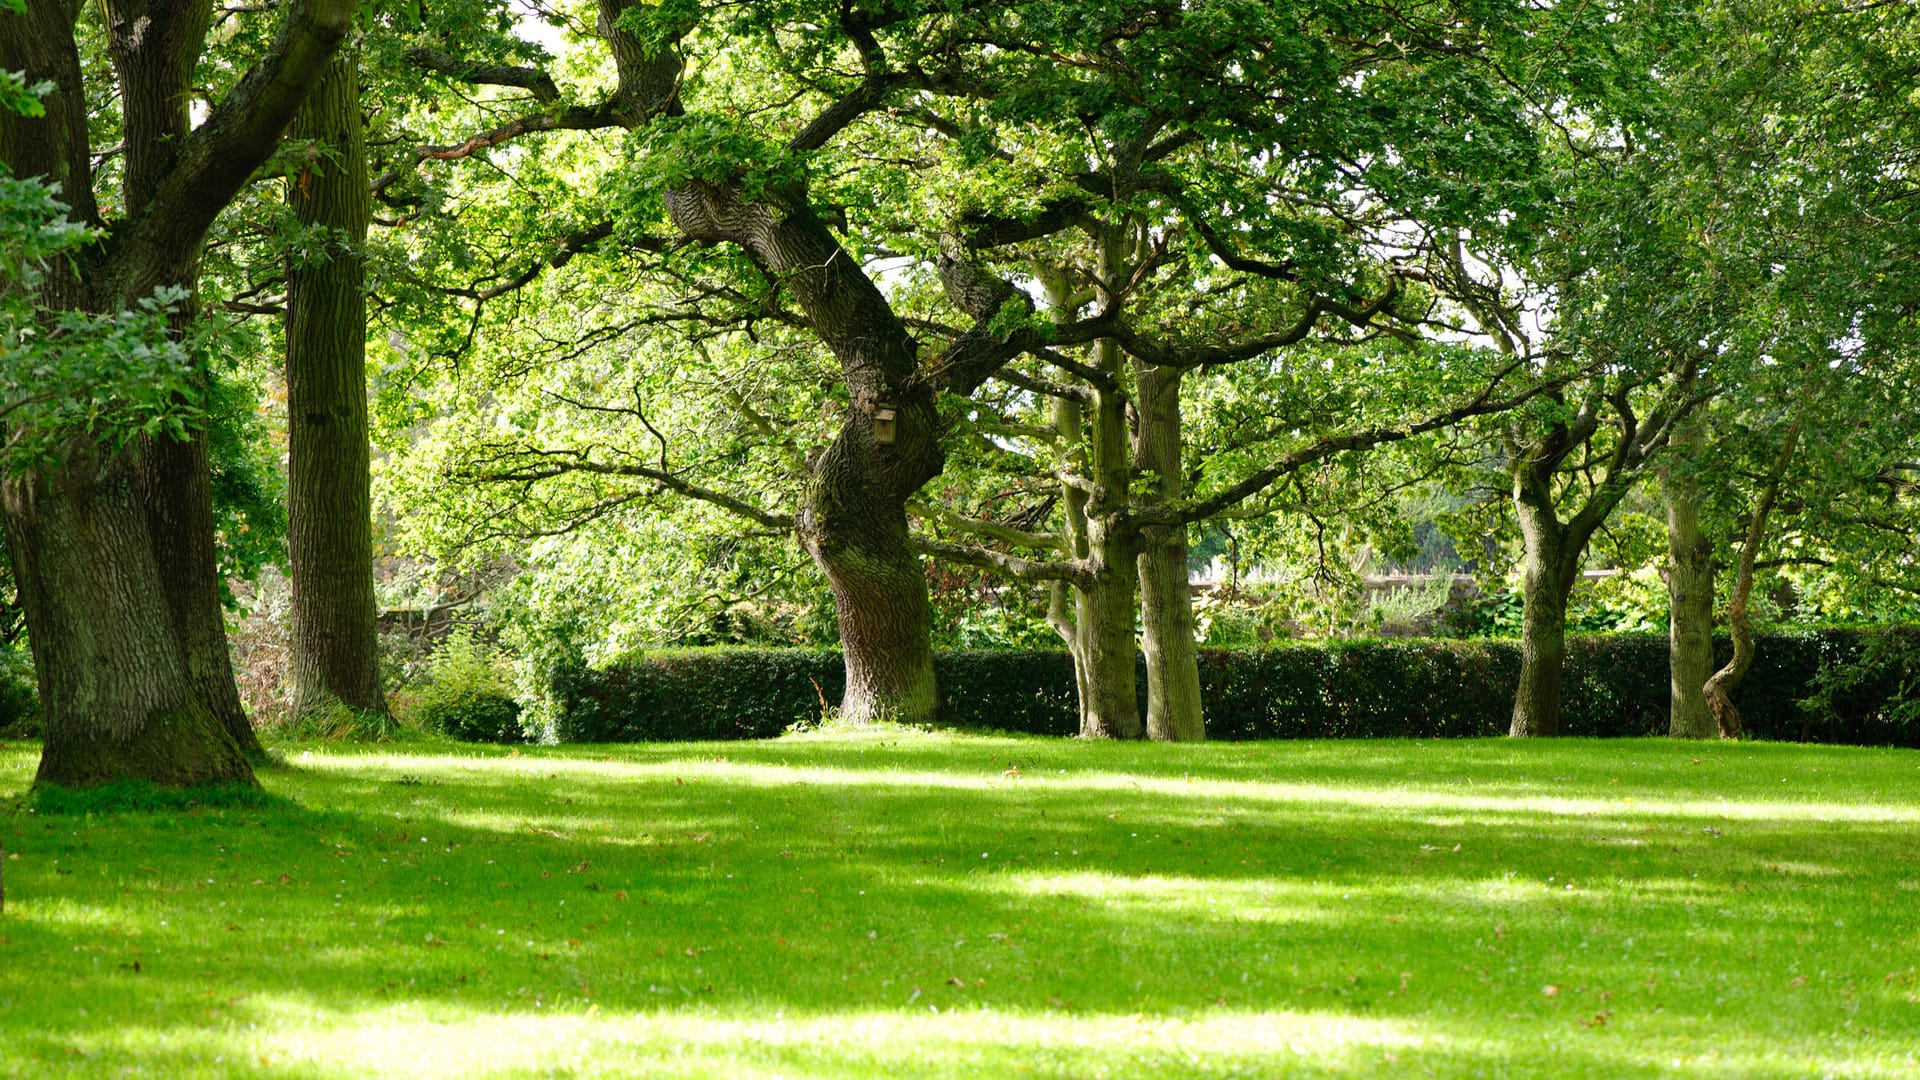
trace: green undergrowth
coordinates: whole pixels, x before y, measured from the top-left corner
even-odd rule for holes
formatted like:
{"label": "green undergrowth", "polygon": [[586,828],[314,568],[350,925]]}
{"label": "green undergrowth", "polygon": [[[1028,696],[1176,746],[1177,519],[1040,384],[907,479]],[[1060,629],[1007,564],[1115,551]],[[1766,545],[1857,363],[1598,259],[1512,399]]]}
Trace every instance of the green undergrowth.
{"label": "green undergrowth", "polygon": [[37,752],[30,743],[0,745],[0,818],[8,906],[0,919],[0,1075],[204,1076],[1097,1077],[1102,1076],[1909,1077],[1920,1067],[1920,752],[1757,743],[1693,745],[1657,740],[1303,742],[1150,746],[899,731],[714,744],[559,747],[284,745],[287,767],[261,773],[270,801],[155,813],[46,814],[22,803]]}

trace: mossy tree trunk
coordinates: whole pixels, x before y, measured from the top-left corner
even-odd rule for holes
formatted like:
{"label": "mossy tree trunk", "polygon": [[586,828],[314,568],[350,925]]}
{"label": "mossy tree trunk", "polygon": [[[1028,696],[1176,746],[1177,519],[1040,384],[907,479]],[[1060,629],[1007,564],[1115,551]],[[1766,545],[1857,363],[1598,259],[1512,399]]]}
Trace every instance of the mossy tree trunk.
{"label": "mossy tree trunk", "polygon": [[6,483],[7,538],[29,626],[42,707],[44,742],[36,783],[80,788],[127,778],[181,786],[217,782],[252,783],[252,770],[237,741],[202,700],[189,676],[174,617],[167,604],[162,568],[150,546],[138,475],[143,465],[137,445],[103,462],[84,444],[74,446],[59,471],[43,470]]}
{"label": "mossy tree trunk", "polygon": [[[245,732],[221,624],[204,432],[176,443],[137,439],[117,449],[82,435],[67,439],[57,457],[10,478],[3,484],[6,533],[41,688],[45,742],[37,783],[82,786],[131,777],[175,786],[219,781],[251,783],[252,771],[239,739]],[[0,36],[0,69],[24,72],[28,83],[50,82],[43,116],[28,118],[0,111],[0,162],[14,175],[56,183],[74,221],[106,230],[109,237],[54,267],[34,299],[48,312],[119,313],[164,287],[186,290],[181,318],[190,317],[202,243],[211,224],[279,144],[279,136],[346,31],[352,8],[345,0],[307,0],[293,5],[268,50],[197,128],[188,124],[191,78],[211,23],[212,6],[204,0],[110,0],[102,10],[124,129],[121,146],[125,218],[109,223],[99,211],[89,134],[90,97],[80,61],[72,7],[49,0],[31,0]]]}

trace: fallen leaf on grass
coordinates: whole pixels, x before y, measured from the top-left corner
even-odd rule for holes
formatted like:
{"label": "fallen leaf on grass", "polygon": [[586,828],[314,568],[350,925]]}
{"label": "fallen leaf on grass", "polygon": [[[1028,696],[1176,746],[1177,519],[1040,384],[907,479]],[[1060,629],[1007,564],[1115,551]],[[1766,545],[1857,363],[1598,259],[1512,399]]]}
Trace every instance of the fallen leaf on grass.
{"label": "fallen leaf on grass", "polygon": [[1543,997],[1554,998],[1558,996],[1560,992],[1560,986],[1553,984],[1548,984],[1542,988]]}
{"label": "fallen leaf on grass", "polygon": [[583,860],[582,862],[566,871],[575,874],[585,872],[590,869],[591,864],[589,860]]}

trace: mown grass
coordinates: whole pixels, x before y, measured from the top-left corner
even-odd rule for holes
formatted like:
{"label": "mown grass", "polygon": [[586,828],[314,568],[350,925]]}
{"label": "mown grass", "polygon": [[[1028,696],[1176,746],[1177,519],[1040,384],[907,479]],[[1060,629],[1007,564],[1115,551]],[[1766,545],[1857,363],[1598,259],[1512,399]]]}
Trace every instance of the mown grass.
{"label": "mown grass", "polygon": [[[1920,753],[1760,744],[1690,745],[1657,741],[1344,742],[1143,746],[946,735],[805,736],[760,743],[519,750],[427,745],[391,752],[289,747],[288,766],[263,773],[269,801],[158,812],[0,813],[8,904],[0,920],[0,1073],[11,1075],[426,1076],[1654,1076],[1920,1076]],[[0,747],[0,800],[27,788],[35,748]]]}

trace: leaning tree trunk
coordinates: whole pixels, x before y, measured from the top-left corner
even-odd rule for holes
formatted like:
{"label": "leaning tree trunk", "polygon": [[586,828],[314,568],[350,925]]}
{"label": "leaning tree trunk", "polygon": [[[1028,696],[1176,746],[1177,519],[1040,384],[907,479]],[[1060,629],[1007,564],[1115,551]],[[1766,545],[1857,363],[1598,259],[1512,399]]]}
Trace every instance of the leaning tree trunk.
{"label": "leaning tree trunk", "polygon": [[1580,557],[1549,509],[1534,508],[1522,502],[1518,511],[1525,545],[1521,665],[1510,729],[1512,737],[1547,737],[1559,734],[1567,604]]}
{"label": "leaning tree trunk", "polygon": [[289,433],[289,550],[291,561],[294,715],[303,715],[337,703],[381,715],[388,711],[380,683],[372,558],[370,478],[365,357],[366,325],[364,246],[370,216],[365,145],[354,54],[344,53],[333,62],[298,114],[291,135],[312,141],[316,152],[289,185],[289,202],[299,222],[326,229],[330,235],[322,250],[293,258],[287,270],[286,374]]}
{"label": "leaning tree trunk", "polygon": [[[827,577],[835,597],[848,681],[840,715],[856,724],[879,719],[913,723],[935,720],[938,701],[932,662],[929,601],[924,570],[910,543],[906,502],[944,466],[933,387],[919,376],[917,346],[880,292],[796,189],[768,196],[779,204],[748,202],[726,186],[697,182],[669,191],[667,205],[674,222],[695,240],[739,244],[793,293],[817,337],[836,355],[849,396],[848,410],[836,440],[816,458],[796,516],[798,536]],[[875,418],[884,409],[894,414],[884,436]]]}
{"label": "leaning tree trunk", "polygon": [[[1668,582],[1670,602],[1670,734],[1677,738],[1712,738],[1716,724],[1703,690],[1714,669],[1712,637],[1714,588],[1713,545],[1701,529],[1698,482],[1684,472],[1697,458],[1690,452],[1688,459],[1670,464],[1666,478],[1669,548]],[[1684,450],[1698,452],[1701,442],[1697,421],[1678,440]]]}
{"label": "leaning tree trunk", "polygon": [[28,616],[45,733],[36,785],[85,787],[121,779],[140,779],[171,786],[254,781],[248,760],[190,680],[152,545],[138,479],[141,448],[137,445],[102,463],[91,446],[75,443],[61,465],[11,479],[5,483],[6,531],[21,602]]}
{"label": "leaning tree trunk", "polygon": [[1742,681],[1754,658],[1755,648],[1751,627],[1750,600],[1755,576],[1757,555],[1762,544],[1768,521],[1796,452],[1804,415],[1797,412],[1788,429],[1772,472],[1759,494],[1747,525],[1728,608],[1729,629],[1734,650],[1729,662],[1708,679],[1704,688],[1704,696],[1722,738],[1738,738],[1742,731],[1740,713],[1731,698],[1731,692]]}
{"label": "leaning tree trunk", "polygon": [[[1142,617],[1142,646],[1146,662],[1148,707],[1146,729],[1149,738],[1162,741],[1193,741],[1205,739],[1185,526],[1174,526],[1145,530],[1138,562]],[[1136,363],[1136,407],[1138,419],[1134,442],[1134,467],[1154,481],[1145,501],[1150,506],[1180,498],[1183,492],[1182,445],[1180,398],[1181,370]]]}

